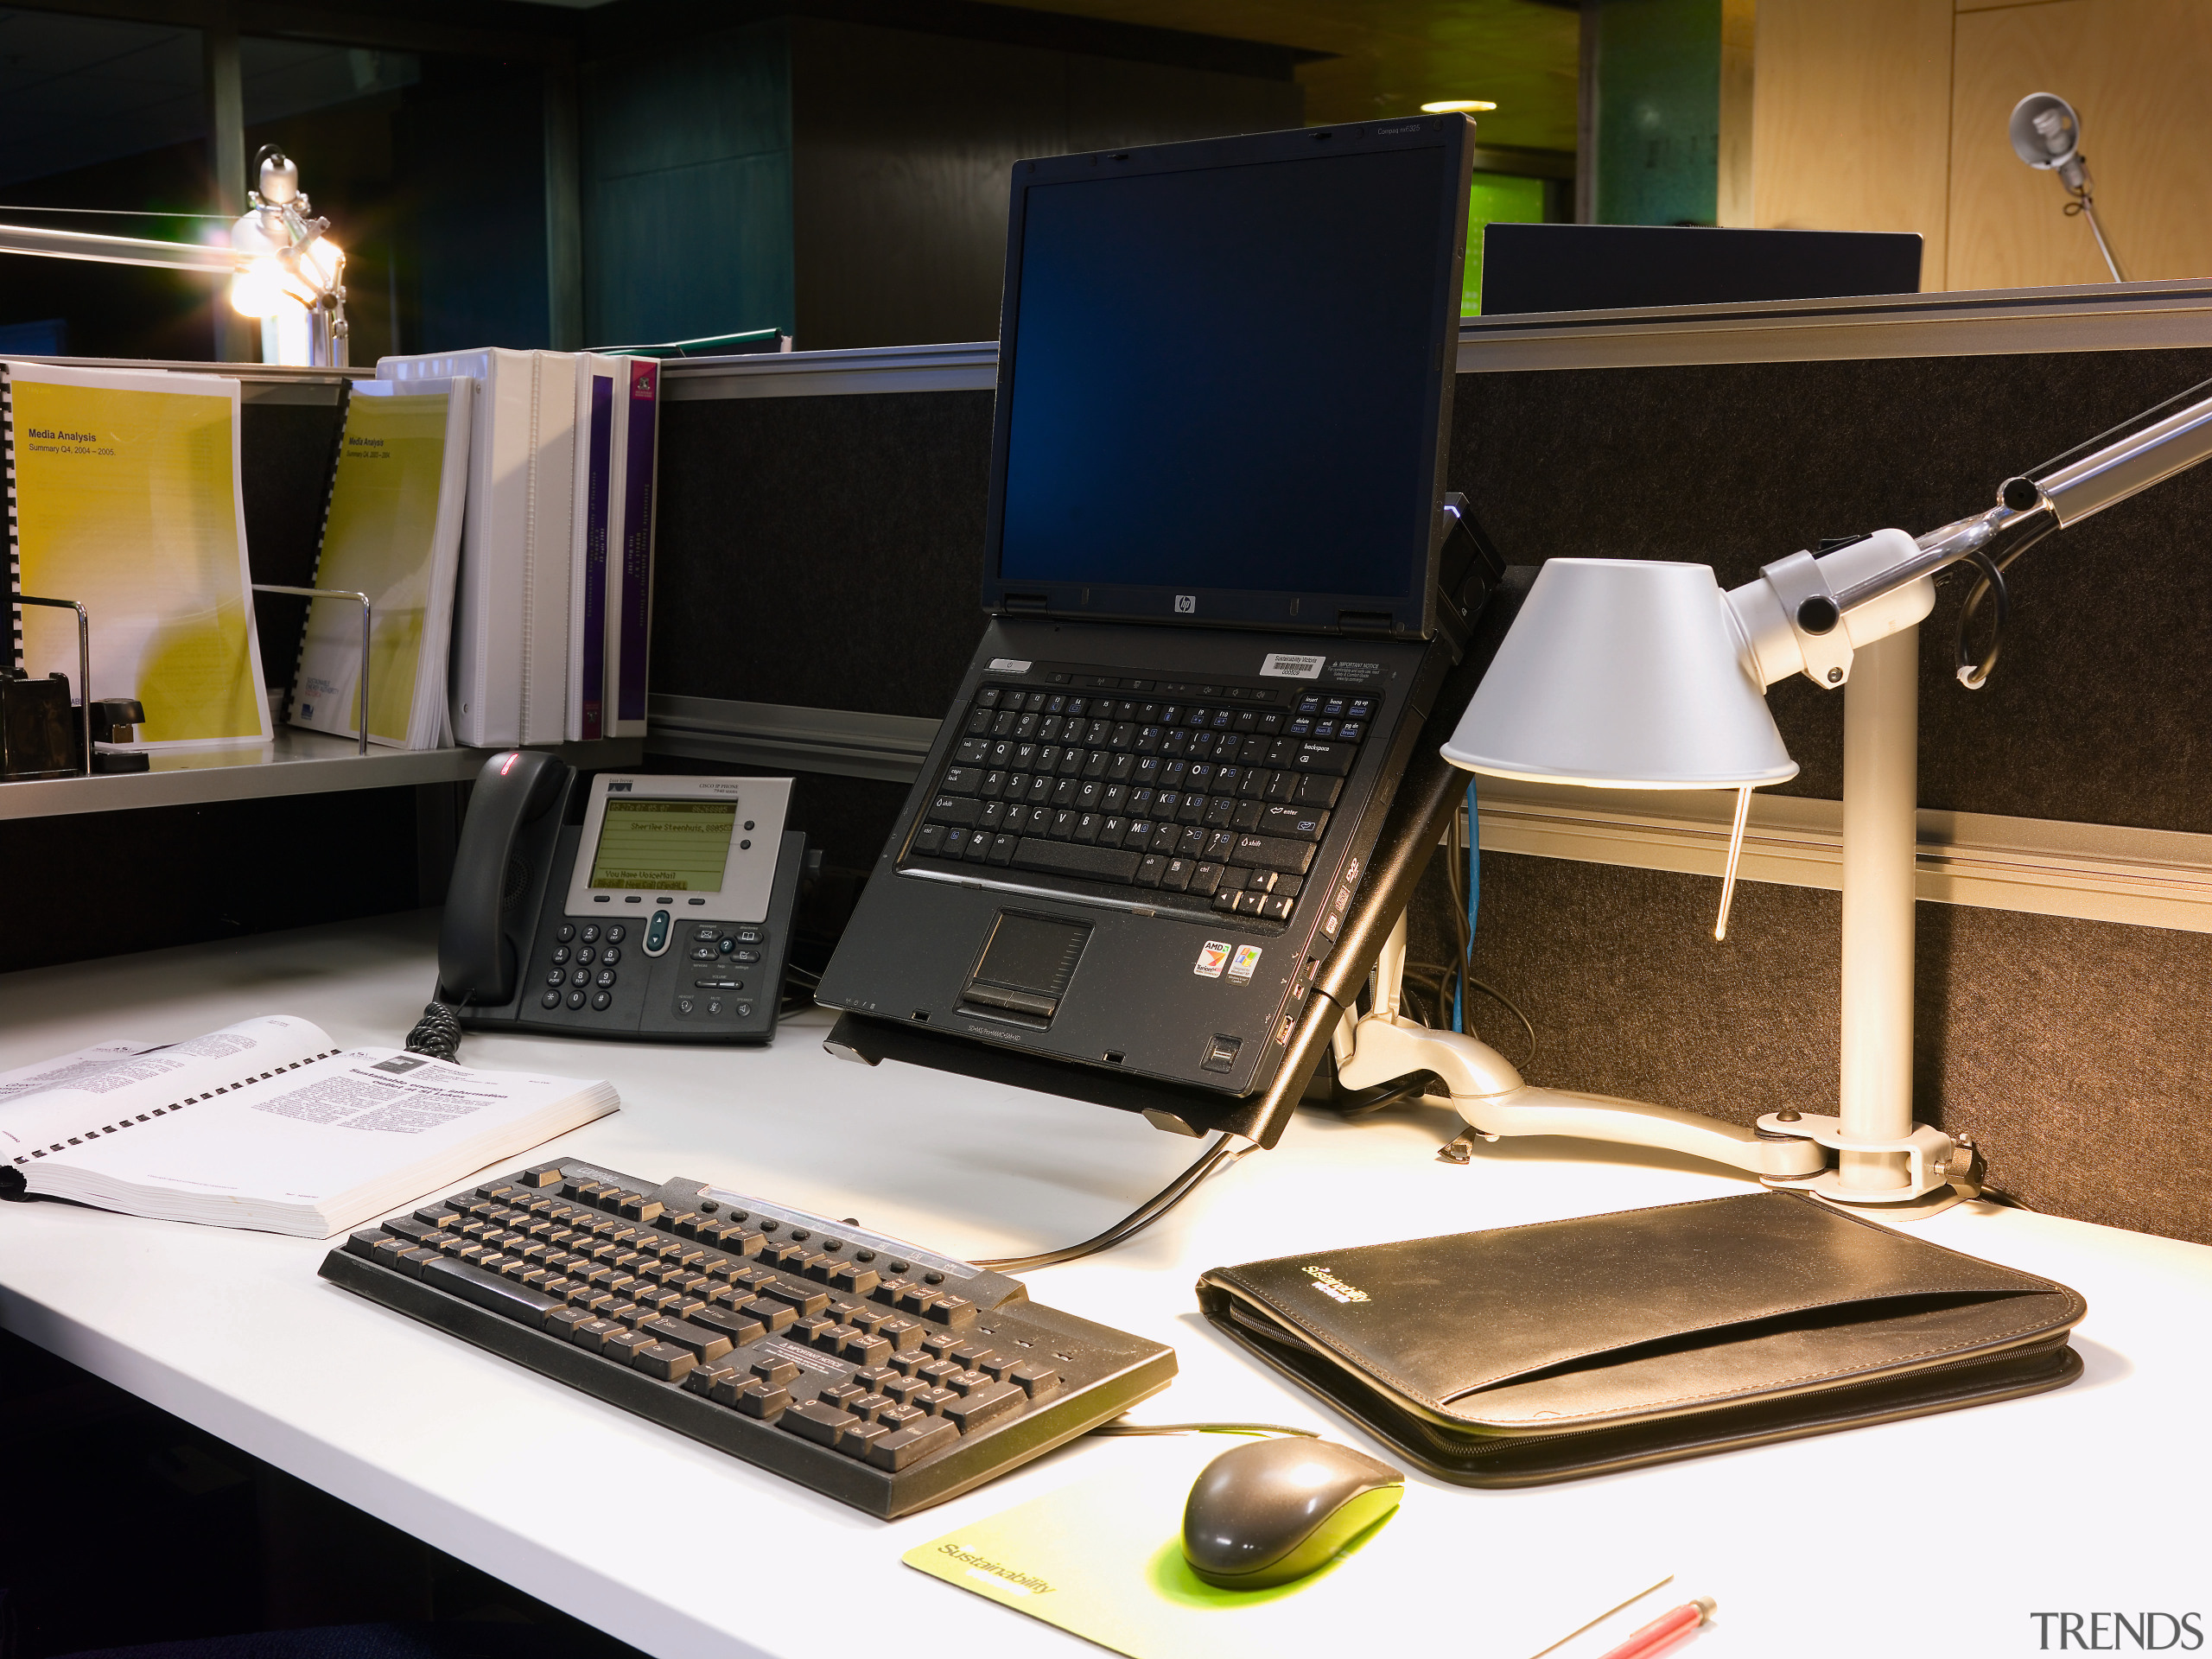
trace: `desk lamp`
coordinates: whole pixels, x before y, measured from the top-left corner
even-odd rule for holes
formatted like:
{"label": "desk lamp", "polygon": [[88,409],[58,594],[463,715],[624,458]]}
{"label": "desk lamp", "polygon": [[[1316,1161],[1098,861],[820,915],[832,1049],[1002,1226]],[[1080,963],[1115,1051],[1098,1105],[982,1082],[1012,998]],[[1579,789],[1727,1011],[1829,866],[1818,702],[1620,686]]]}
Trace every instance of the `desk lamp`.
{"label": "desk lamp", "polygon": [[0,252],[231,275],[230,302],[243,315],[262,319],[264,363],[321,366],[346,366],[349,329],[345,314],[344,254],[327,237],[328,220],[304,217],[312,211],[308,198],[297,189],[297,168],[274,146],[266,146],[260,155],[260,191],[249,194],[252,207],[232,226],[227,245],[219,246],[0,224]]}
{"label": "desk lamp", "polygon": [[2115,283],[2126,281],[2107,240],[2093,204],[2094,186],[2080,149],[2081,125],[2078,116],[2069,102],[2055,94],[2036,92],[2019,100],[2008,121],[2008,137],[2018,158],[2035,169],[2056,172],[2071,196],[2063,210],[2069,216],[2078,213],[2085,219]]}
{"label": "desk lamp", "polygon": [[1563,557],[1546,563],[1442,755],[1466,771],[1511,779],[1621,788],[1727,788],[1738,791],[1717,938],[1723,936],[1751,789],[1795,775],[1764,691],[1795,673],[1845,694],[1840,1103],[1837,1114],[1768,1113],[1751,1129],[1652,1104],[1531,1086],[1497,1052],[1471,1035],[1427,1029],[1395,1012],[1404,923],[1379,963],[1373,1007],[1335,1038],[1339,1081],[1357,1090],[1426,1071],[1444,1079],[1460,1115],[1479,1138],[1555,1133],[1676,1150],[1734,1166],[1834,1202],[1878,1205],[1889,1219],[1928,1214],[1979,1188],[1981,1160],[1970,1142],[1913,1120],[1911,1092],[1918,624],[1933,608],[1935,573],[1964,561],[1979,570],[1960,620],[1958,677],[1971,690],[1986,681],[2001,632],[1978,659],[1967,649],[1967,626],[1988,595],[2000,631],[2006,607],[2004,569],[2031,543],[2212,456],[2212,383],[2206,383],[2107,433],[2001,488],[1998,505],[1917,537],[1891,528],[1821,556],[1802,550],[1765,567],[1757,579],[1724,594],[1706,565]]}
{"label": "desk lamp", "polygon": [[238,257],[238,270],[230,289],[231,303],[241,315],[262,320],[264,362],[342,367],[347,364],[349,327],[345,312],[345,255],[328,237],[329,220],[306,216],[313,212],[309,198],[299,189],[297,167],[276,146],[267,145],[257,154],[259,190],[249,193],[250,209],[231,227],[231,244]]}

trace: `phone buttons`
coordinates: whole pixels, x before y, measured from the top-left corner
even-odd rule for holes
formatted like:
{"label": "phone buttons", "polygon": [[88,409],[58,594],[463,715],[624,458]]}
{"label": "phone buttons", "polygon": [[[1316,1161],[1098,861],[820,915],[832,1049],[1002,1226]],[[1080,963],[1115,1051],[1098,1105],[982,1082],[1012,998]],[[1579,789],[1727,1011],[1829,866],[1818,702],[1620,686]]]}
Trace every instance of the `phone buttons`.
{"label": "phone buttons", "polygon": [[593,997],[591,1006],[595,1009],[603,1011],[611,1007],[613,998],[609,992],[601,990]]}
{"label": "phone buttons", "polygon": [[563,945],[575,939],[575,931],[573,925],[563,924],[556,931],[556,941]]}
{"label": "phone buttons", "polygon": [[711,1015],[720,1015],[723,1010],[723,1003],[720,998],[713,998],[709,1000],[706,1011]]}
{"label": "phone buttons", "polygon": [[695,1011],[695,1002],[692,998],[686,996],[679,996],[676,1001],[676,1008],[678,1014],[688,1015]]}
{"label": "phone buttons", "polygon": [[609,944],[620,944],[626,938],[626,930],[622,925],[615,924],[607,926],[605,931],[605,937]]}
{"label": "phone buttons", "polygon": [[666,909],[657,909],[650,918],[643,948],[648,956],[658,956],[664,953],[670,942],[671,913]]}
{"label": "phone buttons", "polygon": [[568,1007],[573,1010],[580,1010],[586,1005],[586,997],[582,990],[574,990],[569,993],[568,999]]}
{"label": "phone buttons", "polygon": [[548,1009],[556,1008],[561,1005],[563,999],[560,991],[550,989],[543,993],[540,1000],[541,1006]]}

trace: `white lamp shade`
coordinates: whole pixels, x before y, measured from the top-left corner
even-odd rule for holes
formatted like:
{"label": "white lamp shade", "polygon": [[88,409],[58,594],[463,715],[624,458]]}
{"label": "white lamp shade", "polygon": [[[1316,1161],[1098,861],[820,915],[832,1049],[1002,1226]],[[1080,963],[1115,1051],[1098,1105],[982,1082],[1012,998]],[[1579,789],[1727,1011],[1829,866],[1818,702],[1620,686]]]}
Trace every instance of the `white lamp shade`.
{"label": "white lamp shade", "polygon": [[1743,666],[1723,595],[1709,567],[1677,563],[1556,558],[1545,563],[1507,637],[1442,754],[1451,763],[1477,772],[1517,779],[1623,788],[1745,788],[1783,782],[1797,773],[1758,687]]}

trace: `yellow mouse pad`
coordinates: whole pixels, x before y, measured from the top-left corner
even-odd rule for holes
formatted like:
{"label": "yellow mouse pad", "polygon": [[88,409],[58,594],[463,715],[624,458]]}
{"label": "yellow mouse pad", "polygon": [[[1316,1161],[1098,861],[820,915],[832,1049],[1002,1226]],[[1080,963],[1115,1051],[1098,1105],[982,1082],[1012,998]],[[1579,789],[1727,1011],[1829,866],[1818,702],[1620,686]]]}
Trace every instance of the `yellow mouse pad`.
{"label": "yellow mouse pad", "polygon": [[1142,1467],[1072,1485],[962,1528],[904,1554],[905,1564],[1135,1659],[1288,1659],[1364,1651],[1395,1632],[1447,1631],[1453,1659],[1530,1659],[1672,1578],[1643,1544],[1612,1547],[1589,1535],[1516,1524],[1511,1499],[1409,1486],[1402,1506],[1308,1578],[1271,1589],[1238,1592],[1210,1586],[1190,1572],[1179,1544],[1184,1501],[1200,1466],[1236,1441],[1208,1434],[1200,1447],[1164,1446]]}

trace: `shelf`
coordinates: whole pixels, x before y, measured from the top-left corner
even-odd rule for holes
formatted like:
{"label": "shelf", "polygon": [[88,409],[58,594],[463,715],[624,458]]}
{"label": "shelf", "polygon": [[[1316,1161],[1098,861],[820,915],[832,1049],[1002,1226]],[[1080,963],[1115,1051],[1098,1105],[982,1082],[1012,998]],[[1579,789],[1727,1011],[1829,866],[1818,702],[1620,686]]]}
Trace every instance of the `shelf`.
{"label": "shelf", "polygon": [[[148,773],[0,783],[0,820],[467,780],[474,777],[491,749],[448,748],[414,751],[376,748],[361,756],[353,740],[283,727],[273,744],[154,754]],[[644,739],[632,737],[556,746],[556,752],[579,768],[632,767],[643,762]]]}

